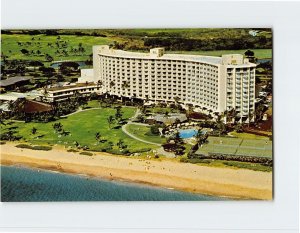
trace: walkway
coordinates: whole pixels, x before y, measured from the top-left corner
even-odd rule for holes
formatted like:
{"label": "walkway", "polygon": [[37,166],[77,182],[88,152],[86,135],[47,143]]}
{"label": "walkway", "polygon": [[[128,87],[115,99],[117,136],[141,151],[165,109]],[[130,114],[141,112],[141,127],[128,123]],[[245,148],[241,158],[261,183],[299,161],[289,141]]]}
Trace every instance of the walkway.
{"label": "walkway", "polygon": [[80,112],[89,111],[90,110],[103,109],[99,107],[100,108],[91,108],[83,109],[81,108],[74,112],[66,115],[60,116],[62,118],[70,116],[76,114]]}
{"label": "walkway", "polygon": [[128,122],[128,123],[122,126],[122,129],[124,133],[136,140],[143,142],[147,144],[158,145],[156,146],[161,146],[161,144],[147,141],[139,138],[132,134],[127,131],[126,126],[129,124],[131,124],[131,122]]}
{"label": "walkway", "polygon": [[132,134],[127,131],[126,126],[130,124],[144,126],[149,126],[148,124],[136,122],[132,122],[132,120],[133,120],[139,115],[140,111],[138,108],[134,116],[130,118],[130,122],[129,120],[128,123],[122,126],[122,131],[130,137],[138,141],[140,141],[144,143],[149,144],[155,145],[161,147],[157,149],[157,152],[158,154],[166,156],[168,158],[173,158],[175,157],[174,153],[166,152],[161,145],[162,144],[147,141],[139,138]]}

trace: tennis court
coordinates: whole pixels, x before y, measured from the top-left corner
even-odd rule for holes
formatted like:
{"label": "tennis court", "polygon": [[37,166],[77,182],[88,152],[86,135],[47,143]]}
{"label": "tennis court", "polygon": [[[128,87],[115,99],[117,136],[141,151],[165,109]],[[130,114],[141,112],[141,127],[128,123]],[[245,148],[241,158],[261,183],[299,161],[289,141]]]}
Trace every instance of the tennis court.
{"label": "tennis court", "polygon": [[196,153],[201,154],[215,153],[219,153],[239,155],[247,155],[263,157],[272,157],[272,141],[268,140],[260,139],[243,139],[239,138],[221,137],[209,137],[207,144],[202,145]]}

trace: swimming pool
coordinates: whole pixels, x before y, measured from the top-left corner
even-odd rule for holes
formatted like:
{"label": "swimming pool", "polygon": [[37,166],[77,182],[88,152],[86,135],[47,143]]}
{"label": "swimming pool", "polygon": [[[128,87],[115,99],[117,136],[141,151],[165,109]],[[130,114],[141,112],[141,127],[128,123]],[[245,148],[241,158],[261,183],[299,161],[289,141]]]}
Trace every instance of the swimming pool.
{"label": "swimming pool", "polygon": [[198,130],[194,129],[187,129],[183,130],[179,130],[179,136],[184,139],[193,137],[197,134]]}

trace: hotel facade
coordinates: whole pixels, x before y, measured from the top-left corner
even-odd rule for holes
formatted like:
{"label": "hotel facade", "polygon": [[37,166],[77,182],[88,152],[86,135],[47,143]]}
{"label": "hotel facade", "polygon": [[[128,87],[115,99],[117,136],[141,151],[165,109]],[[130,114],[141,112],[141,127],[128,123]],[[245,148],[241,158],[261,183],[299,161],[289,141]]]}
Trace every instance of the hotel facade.
{"label": "hotel facade", "polygon": [[106,45],[93,47],[93,75],[81,78],[79,82],[92,82],[96,83],[101,80],[101,92],[121,97],[136,98],[157,102],[173,102],[177,101],[186,105],[188,104],[205,109],[209,111],[222,113],[226,110],[236,109],[238,116],[247,117],[254,111],[255,91],[255,69],[256,65],[250,62],[240,54],[232,54],[219,57],[178,54],[166,54],[163,48],[155,48],[150,50],[150,53],[144,53],[130,52],[119,50],[115,50]]}

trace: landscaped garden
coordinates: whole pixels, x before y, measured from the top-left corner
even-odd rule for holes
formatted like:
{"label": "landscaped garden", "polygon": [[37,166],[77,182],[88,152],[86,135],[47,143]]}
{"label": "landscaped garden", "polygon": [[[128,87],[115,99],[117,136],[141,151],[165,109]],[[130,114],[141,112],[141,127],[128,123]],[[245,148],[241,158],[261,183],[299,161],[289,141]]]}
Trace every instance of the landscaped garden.
{"label": "landscaped garden", "polygon": [[[4,132],[10,130],[15,131],[17,135],[22,136],[21,141],[41,145],[45,144],[52,145],[63,145],[69,148],[89,148],[90,150],[105,151],[116,153],[127,150],[132,153],[136,152],[149,150],[157,147],[157,146],[139,142],[131,138],[122,131],[121,126],[116,120],[109,121],[109,118],[115,118],[116,110],[112,108],[103,108],[101,109],[93,109],[79,112],[62,119],[53,122],[43,123],[36,123],[32,122],[28,123],[9,121],[5,121],[5,125],[1,125],[1,131]],[[124,107],[121,109],[122,115],[122,121],[126,120],[134,115],[136,108],[128,107]]]}
{"label": "landscaped garden", "polygon": [[127,131],[138,138],[139,138],[146,141],[154,143],[162,144],[166,142],[166,139],[152,133],[151,130],[150,126],[139,125],[133,124],[127,124],[126,127]]}

